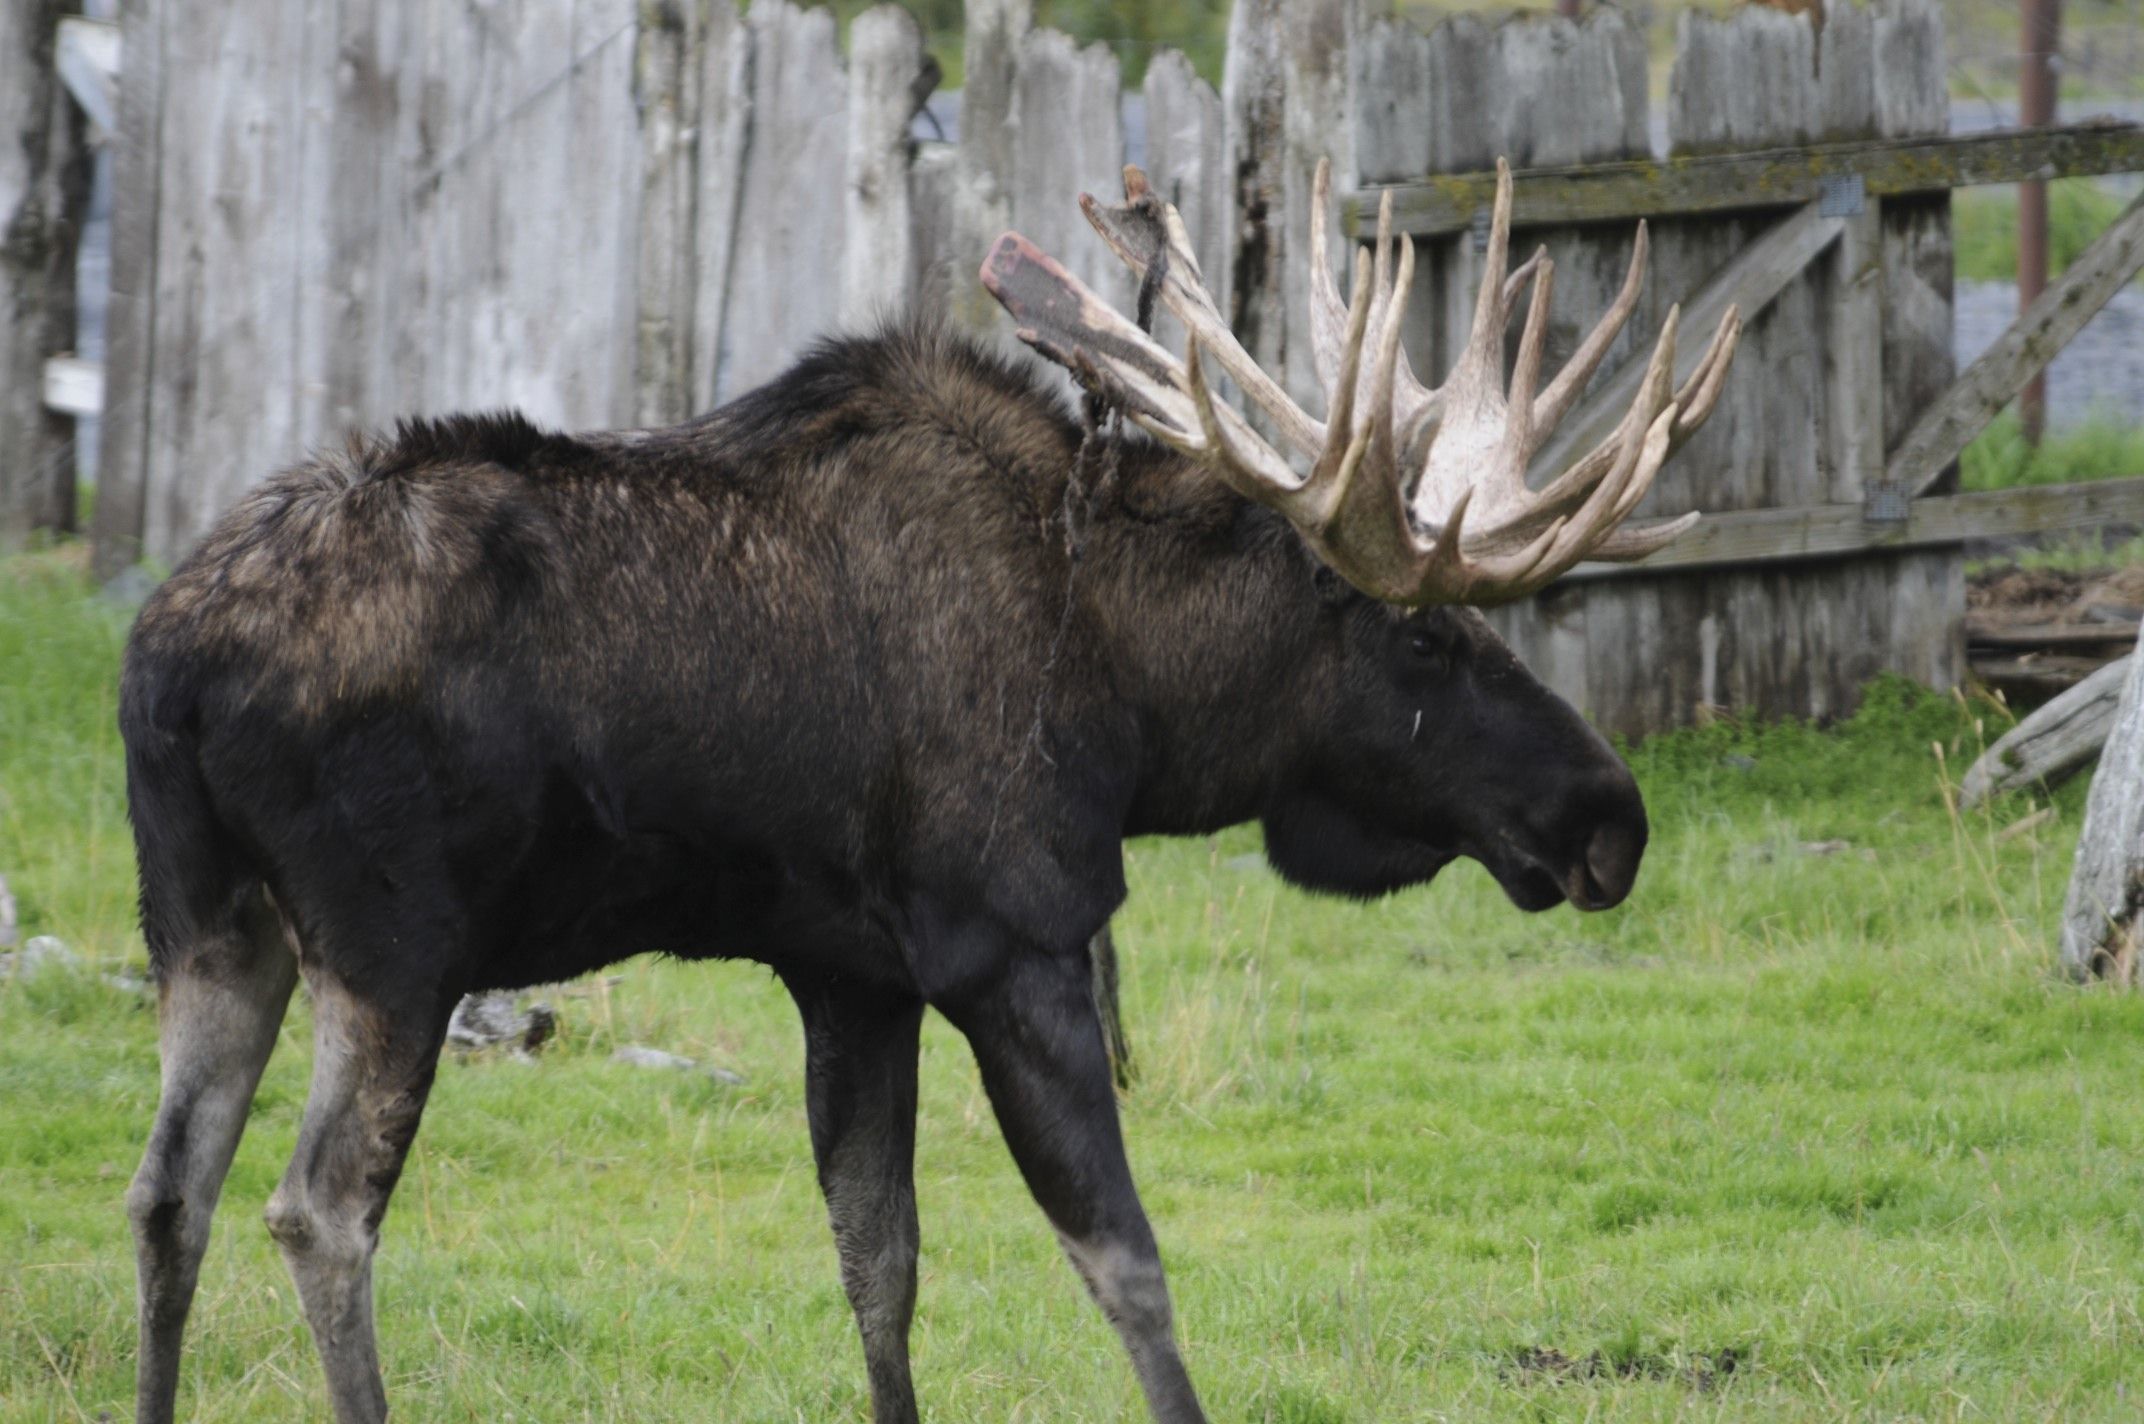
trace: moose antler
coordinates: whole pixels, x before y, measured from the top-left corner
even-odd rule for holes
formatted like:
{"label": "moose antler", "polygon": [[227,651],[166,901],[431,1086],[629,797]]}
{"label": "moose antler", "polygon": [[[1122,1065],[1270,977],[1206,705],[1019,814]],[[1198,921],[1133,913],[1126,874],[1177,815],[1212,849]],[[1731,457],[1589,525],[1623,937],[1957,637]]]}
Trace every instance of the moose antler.
{"label": "moose antler", "polygon": [[[1488,248],[1471,337],[1441,388],[1424,387],[1413,375],[1398,342],[1415,261],[1411,238],[1392,246],[1390,193],[1381,202],[1374,256],[1356,250],[1350,299],[1342,304],[1326,258],[1329,167],[1317,168],[1310,247],[1312,354],[1328,400],[1325,423],[1303,412],[1237,341],[1207,290],[1176,208],[1155,196],[1137,167],[1125,168],[1125,204],[1106,207],[1084,194],[1081,208],[1102,238],[1188,330],[1182,362],[1017,232],[1001,236],[983,267],[983,282],[1020,324],[1020,337],[1120,403],[1130,417],[1167,444],[1202,461],[1238,492],[1287,516],[1333,571],[1376,598],[1402,605],[1503,602],[1535,591],[1584,558],[1627,561],[1645,557],[1690,527],[1698,515],[1624,527],[1664,461],[1709,415],[1723,385],[1742,324],[1731,308],[1685,384],[1671,389],[1679,312],[1665,320],[1636,399],[1613,434],[1536,492],[1524,479],[1530,460],[1580,393],[1635,307],[1646,258],[1646,229],[1640,223],[1628,276],[1611,307],[1554,379],[1538,391],[1553,265],[1542,250],[1507,275],[1511,179],[1501,160]],[[1266,416],[1281,442],[1311,466],[1304,477],[1231,408],[1213,400],[1203,368],[1210,358]],[[1505,327],[1520,290],[1533,289],[1508,389],[1503,378]]]}

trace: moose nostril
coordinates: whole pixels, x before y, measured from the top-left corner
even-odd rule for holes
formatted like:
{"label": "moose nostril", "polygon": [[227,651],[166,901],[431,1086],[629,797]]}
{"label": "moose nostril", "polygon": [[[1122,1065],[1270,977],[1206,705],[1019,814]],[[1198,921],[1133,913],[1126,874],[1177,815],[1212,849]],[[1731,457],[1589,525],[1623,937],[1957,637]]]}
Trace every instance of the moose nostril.
{"label": "moose nostril", "polygon": [[1629,893],[1634,883],[1645,845],[1644,833],[1620,822],[1610,821],[1597,827],[1588,841],[1584,860],[1586,874],[1597,900],[1590,908],[1606,909],[1620,903]]}

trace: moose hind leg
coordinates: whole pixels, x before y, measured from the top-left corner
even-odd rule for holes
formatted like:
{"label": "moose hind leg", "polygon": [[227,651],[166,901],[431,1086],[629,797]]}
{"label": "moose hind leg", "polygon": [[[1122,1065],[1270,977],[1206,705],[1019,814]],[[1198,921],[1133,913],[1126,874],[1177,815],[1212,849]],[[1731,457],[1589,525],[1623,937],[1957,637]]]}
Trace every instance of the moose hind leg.
{"label": "moose hind leg", "polygon": [[808,1115],[818,1174],[839,1252],[843,1283],[861,1334],[871,1391],[873,1424],[915,1424],[917,1417],[907,1343],[915,1303],[918,1229],[913,1179],[918,1041],[923,1001],[889,992],[791,979],[790,986],[803,1018],[806,1036]]}
{"label": "moose hind leg", "polygon": [[315,1016],[315,1058],[312,1081],[293,1159],[267,1206],[267,1222],[295,1283],[321,1359],[337,1424],[377,1424],[388,1415],[374,1331],[371,1270],[382,1219],[417,1128],[434,1075],[454,994],[442,990],[391,1001],[355,992],[330,973],[308,968],[307,979]]}
{"label": "moose hind leg", "polygon": [[136,1416],[140,1424],[167,1424],[174,1416],[183,1334],[216,1204],[295,983],[296,967],[278,914],[257,891],[244,897],[226,923],[172,947],[159,975],[160,1101],[145,1155],[126,1196],[136,1243],[140,1318]]}
{"label": "moose hind leg", "polygon": [[1112,1072],[1084,957],[1058,959],[1032,954],[1018,957],[989,993],[942,1006],[970,1043],[1008,1145],[1032,1193],[1055,1227],[1067,1254],[1127,1349],[1153,1417],[1162,1424],[1204,1424],[1205,1419],[1174,1339],[1172,1310],[1158,1249],[1130,1174],[1112,1087]]}

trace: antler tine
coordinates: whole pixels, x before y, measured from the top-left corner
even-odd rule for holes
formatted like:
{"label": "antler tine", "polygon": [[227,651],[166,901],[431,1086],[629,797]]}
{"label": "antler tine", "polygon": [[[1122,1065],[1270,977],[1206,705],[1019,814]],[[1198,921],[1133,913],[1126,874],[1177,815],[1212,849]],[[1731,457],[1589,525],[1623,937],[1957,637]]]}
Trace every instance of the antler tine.
{"label": "antler tine", "polygon": [[1265,411],[1283,440],[1303,456],[1314,458],[1325,448],[1325,427],[1303,411],[1237,341],[1212,298],[1200,284],[1197,264],[1174,208],[1152,195],[1141,169],[1125,167],[1126,204],[1108,208],[1086,193],[1079,198],[1084,215],[1109,247],[1143,281],[1157,257],[1167,262],[1159,288],[1163,303],[1201,343],[1250,400]]}
{"label": "antler tine", "polygon": [[1648,259],[1649,242],[1647,225],[1641,220],[1636,231],[1631,261],[1623,284],[1610,307],[1534,403],[1533,425],[1542,431],[1553,430],[1584,387],[1637,306]]}
{"label": "antler tine", "polygon": [[1554,264],[1547,259],[1544,248],[1524,265],[1534,271],[1532,291],[1507,399],[1508,406],[1506,448],[1514,453],[1521,467],[1533,452],[1534,414],[1533,395],[1540,375],[1547,317],[1553,285]]}
{"label": "antler tine", "polygon": [[1673,448],[1679,448],[1709,416],[1722,390],[1742,329],[1742,322],[1738,307],[1731,306],[1724,314],[1711,342],[1687,382],[1676,392],[1675,401],[1682,411],[1676,426]]}
{"label": "antler tine", "polygon": [[1342,347],[1348,322],[1348,304],[1342,302],[1333,278],[1328,251],[1327,223],[1324,216],[1329,210],[1329,161],[1321,158],[1314,177],[1312,215],[1308,241],[1311,271],[1309,291],[1313,362],[1319,381],[1327,389],[1329,404],[1335,400]]}
{"label": "antler tine", "polygon": [[1499,157],[1491,225],[1469,339],[1445,385],[1447,389],[1459,385],[1492,385],[1501,380],[1504,345],[1504,322],[1508,309],[1505,296],[1512,184],[1508,164]]}
{"label": "antler tine", "polygon": [[1215,405],[1202,368],[1199,339],[1195,333],[1188,338],[1183,379],[1191,395],[1203,443],[1189,452],[1203,456],[1231,487],[1247,497],[1288,512],[1301,496],[1303,487],[1291,483],[1294,476],[1275,452],[1247,432],[1240,437],[1231,434],[1226,423],[1241,425],[1233,411]]}
{"label": "antler tine", "polygon": [[[1330,161],[1321,158],[1314,175],[1309,243],[1311,270],[1309,298],[1313,364],[1331,407],[1335,392],[1335,382],[1346,309],[1333,280],[1327,231],[1331,212]],[[1394,407],[1401,428],[1418,425],[1436,401],[1437,391],[1423,385],[1413,373],[1403,346],[1398,352],[1394,378]],[[1380,198],[1379,222],[1374,249],[1379,254],[1375,300],[1380,307],[1390,306],[1395,316],[1402,314],[1403,304],[1389,304],[1390,267],[1386,265],[1392,226],[1392,195],[1388,189]],[[1367,379],[1368,372],[1359,372],[1359,379]]]}

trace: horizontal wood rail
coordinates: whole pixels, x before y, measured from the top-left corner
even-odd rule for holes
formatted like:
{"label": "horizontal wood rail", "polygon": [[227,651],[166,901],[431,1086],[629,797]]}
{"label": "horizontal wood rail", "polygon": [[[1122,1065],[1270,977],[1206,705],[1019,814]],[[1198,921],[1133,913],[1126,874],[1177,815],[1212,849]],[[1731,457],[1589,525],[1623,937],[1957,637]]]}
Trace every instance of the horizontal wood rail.
{"label": "horizontal wood rail", "polygon": [[[1866,198],[1944,191],[1958,187],[2144,170],[2144,127],[2101,121],[2056,127],[1948,136],[1843,142],[1748,152],[1523,170],[1514,174],[1513,225],[1519,227],[1628,221],[1803,204],[1822,197],[1827,183],[1859,178]],[[1422,237],[1463,233],[1491,208],[1495,173],[1478,171],[1368,188],[1343,198],[1343,224],[1356,236],[1374,231],[1378,201],[1387,190],[1393,194],[1395,230]]]}
{"label": "horizontal wood rail", "polygon": [[2123,524],[2144,525],[2144,476],[2060,485],[2034,486],[1913,499],[1906,520],[1880,523],[1866,521],[1860,502],[1708,514],[1670,546],[1639,564],[1581,564],[1565,577],[1575,579],[1638,575],[1672,570],[1848,556],[1875,550],[1954,545],[1972,540]]}

